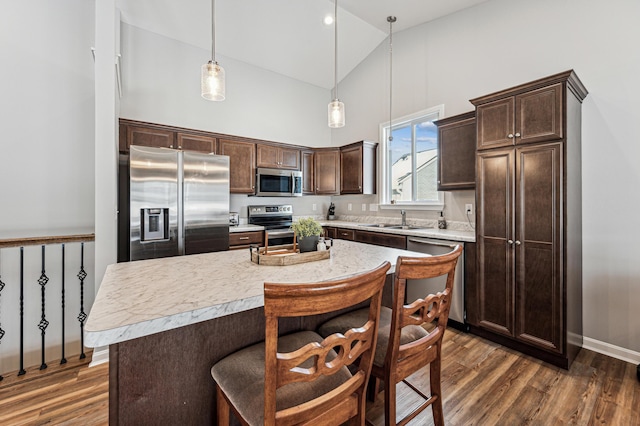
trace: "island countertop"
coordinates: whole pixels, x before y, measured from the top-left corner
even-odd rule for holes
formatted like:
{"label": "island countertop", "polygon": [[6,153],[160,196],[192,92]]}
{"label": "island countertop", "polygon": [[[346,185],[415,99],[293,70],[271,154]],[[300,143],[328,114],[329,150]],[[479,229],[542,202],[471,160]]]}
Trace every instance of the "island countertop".
{"label": "island countertop", "polygon": [[105,346],[252,309],[263,306],[263,282],[296,283],[322,281],[351,275],[373,269],[386,260],[392,264],[389,274],[394,271],[396,260],[399,255],[424,256],[428,255],[408,251],[336,239],[329,259],[287,266],[264,266],[251,262],[248,250],[230,251],[119,263],[108,266],[85,326],[85,344],[89,347]]}

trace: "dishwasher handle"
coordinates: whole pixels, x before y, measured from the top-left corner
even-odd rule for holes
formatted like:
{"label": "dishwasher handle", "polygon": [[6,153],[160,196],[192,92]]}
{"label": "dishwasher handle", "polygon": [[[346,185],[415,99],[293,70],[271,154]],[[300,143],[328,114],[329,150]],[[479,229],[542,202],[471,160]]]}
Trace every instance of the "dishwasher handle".
{"label": "dishwasher handle", "polygon": [[442,240],[438,240],[422,238],[416,238],[410,237],[406,240],[409,242],[420,244],[427,244],[445,247],[453,248],[457,245],[465,245],[461,242],[450,242]]}

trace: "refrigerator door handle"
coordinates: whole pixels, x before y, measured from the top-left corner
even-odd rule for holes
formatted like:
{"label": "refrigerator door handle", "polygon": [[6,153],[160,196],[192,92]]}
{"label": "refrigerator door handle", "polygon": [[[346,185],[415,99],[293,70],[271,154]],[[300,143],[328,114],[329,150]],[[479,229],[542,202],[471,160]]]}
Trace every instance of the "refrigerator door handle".
{"label": "refrigerator door handle", "polygon": [[185,204],[184,193],[184,178],[183,174],[184,166],[184,151],[177,151],[178,167],[179,172],[177,178],[177,203],[178,207],[177,218],[178,226],[177,230],[178,252],[179,255],[185,255],[184,215],[184,208]]}

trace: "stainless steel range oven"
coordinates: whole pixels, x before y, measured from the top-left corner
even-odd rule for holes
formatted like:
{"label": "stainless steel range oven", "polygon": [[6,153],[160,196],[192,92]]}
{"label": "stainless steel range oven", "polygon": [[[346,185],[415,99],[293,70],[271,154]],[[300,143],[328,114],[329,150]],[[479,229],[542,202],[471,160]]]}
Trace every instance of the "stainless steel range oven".
{"label": "stainless steel range oven", "polygon": [[248,223],[256,225],[263,226],[268,235],[268,245],[274,245],[289,244],[293,243],[293,239],[294,233],[290,228],[293,218],[293,210],[291,205],[254,205],[248,207]]}

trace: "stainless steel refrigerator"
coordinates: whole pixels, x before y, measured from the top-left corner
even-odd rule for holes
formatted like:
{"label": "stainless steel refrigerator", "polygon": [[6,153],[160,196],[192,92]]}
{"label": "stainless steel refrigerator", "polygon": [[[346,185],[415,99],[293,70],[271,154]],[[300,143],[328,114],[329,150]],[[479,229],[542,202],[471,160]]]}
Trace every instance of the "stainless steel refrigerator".
{"label": "stainless steel refrigerator", "polygon": [[161,148],[131,146],[129,162],[130,260],[137,260],[229,250],[229,157],[225,156]]}

